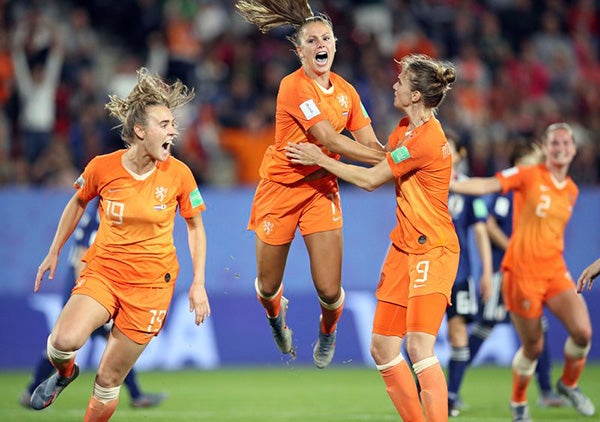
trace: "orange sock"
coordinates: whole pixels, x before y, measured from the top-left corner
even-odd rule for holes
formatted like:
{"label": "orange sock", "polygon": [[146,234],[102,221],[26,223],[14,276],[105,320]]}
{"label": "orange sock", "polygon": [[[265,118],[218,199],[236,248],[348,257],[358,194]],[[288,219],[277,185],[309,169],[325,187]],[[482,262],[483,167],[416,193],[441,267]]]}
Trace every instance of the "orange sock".
{"label": "orange sock", "polygon": [[532,379],[532,375],[518,374],[513,368],[513,384],[511,401],[514,403],[523,403],[527,402],[527,389],[531,379]]}
{"label": "orange sock", "polygon": [[321,305],[321,313],[322,317],[320,323],[320,329],[322,333],[329,334],[333,333],[336,330],[337,324],[341,316],[343,309],[343,304],[337,308],[332,310],[328,309]]}
{"label": "orange sock", "polygon": [[399,364],[388,369],[382,370],[381,374],[386,385],[386,389],[394,405],[404,422],[424,422],[424,418],[419,400],[418,392],[416,386],[413,375],[406,362],[403,360]]}
{"label": "orange sock", "polygon": [[281,298],[283,294],[283,284],[280,288],[276,294],[272,296],[268,297],[262,296],[258,290],[258,286],[256,282],[255,285],[258,299],[261,304],[265,309],[268,317],[270,318],[274,318],[278,316],[281,309]]}
{"label": "orange sock", "polygon": [[586,357],[579,358],[575,358],[567,355],[565,355],[565,359],[562,378],[561,378],[564,385],[568,387],[573,387],[577,386],[580,377],[586,362]]}
{"label": "orange sock", "polygon": [[73,374],[73,370],[75,363],[75,356],[71,359],[66,361],[59,362],[55,362],[51,361],[52,365],[57,369],[59,375],[63,377],[69,377]]}
{"label": "orange sock", "polygon": [[427,421],[429,422],[448,421],[448,391],[445,376],[439,362],[435,359],[436,363],[428,366],[417,372],[417,376],[421,389],[420,395]]}
{"label": "orange sock", "polygon": [[336,331],[337,324],[341,316],[343,309],[345,301],[345,292],[343,288],[340,288],[340,294],[338,298],[335,302],[330,304],[325,302],[319,297],[319,300],[321,308],[320,329],[321,332],[327,334],[331,334]]}
{"label": "orange sock", "polygon": [[88,404],[84,418],[84,422],[105,422],[109,420],[114,413],[116,409],[119,400],[118,396],[116,399],[104,403],[99,401],[93,394]]}

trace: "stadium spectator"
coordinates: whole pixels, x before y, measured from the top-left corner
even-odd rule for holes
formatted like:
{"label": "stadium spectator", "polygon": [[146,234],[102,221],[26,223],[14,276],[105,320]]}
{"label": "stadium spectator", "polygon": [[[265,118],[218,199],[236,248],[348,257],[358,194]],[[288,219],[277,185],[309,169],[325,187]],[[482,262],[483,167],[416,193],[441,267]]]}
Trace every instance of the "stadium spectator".
{"label": "stadium spectator", "polygon": [[[100,217],[97,207],[97,201],[87,209],[74,233],[74,243],[69,252],[69,276],[68,281],[65,285],[64,297],[66,302],[70,296],[71,290],[78,279],[85,265],[81,260],[85,253],[92,244],[96,236],[100,221]],[[138,383],[135,368],[132,368],[125,378],[124,382],[128,390],[131,400],[131,406],[137,408],[144,408],[158,406],[167,396],[162,393],[143,393]],[[26,408],[31,408],[31,396],[34,390],[39,384],[52,375],[55,370],[44,351],[44,354],[37,363],[30,382],[19,398],[19,403]],[[108,338],[110,331],[111,325],[107,324],[93,332],[91,337],[99,337]]]}
{"label": "stadium spectator", "polygon": [[[306,0],[289,0],[283,4],[274,0],[252,1],[239,1],[235,4],[243,17],[264,32],[277,27],[291,25],[296,31],[290,38],[301,64],[300,68],[282,80],[277,98],[275,140],[266,150],[260,170],[261,179],[256,190],[248,228],[255,232],[257,271],[255,286],[259,301],[265,309],[275,342],[282,353],[295,356],[291,330],[287,327],[285,317],[289,301],[283,296],[283,276],[288,252],[296,230],[300,229],[308,252],[313,280],[319,299],[321,310],[318,339],[313,349],[313,361],[318,368],[326,368],[333,359],[336,337],[336,328],[343,309],[345,293],[341,285],[342,239],[342,212],[337,178],[316,166],[303,167],[290,163],[285,154],[285,145],[290,141],[318,144],[330,156],[339,160],[340,154],[350,159],[373,164],[384,158],[384,152],[376,137],[368,116],[355,89],[342,78],[331,70],[336,51],[336,40],[330,19],[325,14],[314,14]],[[340,133],[344,130],[350,131],[356,142]]]}
{"label": "stadium spectator", "polygon": [[526,392],[543,348],[542,314],[544,305],[562,322],[569,334],[564,347],[564,366],[562,375],[556,386],[557,392],[566,397],[581,414],[590,416],[595,414],[594,403],[577,387],[591,346],[591,324],[586,304],[581,297],[577,296],[574,283],[569,273],[563,256],[565,227],[570,218],[578,193],[578,188],[567,173],[576,151],[576,146],[571,126],[565,123],[556,123],[547,127],[542,144],[545,162],[536,166],[519,166],[497,173],[495,177],[479,178],[451,182],[452,191],[466,194],[481,195],[489,193],[514,191],[514,229],[502,263],[503,277],[502,291],[505,304],[522,343],[513,360],[513,389],[510,403],[513,421],[530,421]]}
{"label": "stadium spectator", "polygon": [[121,122],[121,136],[128,148],[94,158],[74,184],[77,191],[65,207],[48,254],[37,269],[34,292],[39,290],[44,275],[48,270],[50,279],[54,277],[61,249],[76,227],[90,200],[100,196],[100,209],[104,213],[95,241],[81,260],[87,264],[76,284],[47,341],[47,355],[58,371],[39,385],[32,394],[31,403],[33,409],[39,410],[50,406],[79,373],[75,360],[76,353],[94,331],[112,319],[113,324],[96,376],[92,395],[84,416],[85,420],[107,421],[115,411],[122,382],[150,340],[162,330],[172,297],[178,272],[178,263],[172,236],[176,210],[186,219],[189,245],[193,268],[193,279],[189,291],[190,311],[195,313],[195,323],[200,324],[210,315],[210,308],[204,282],[206,251],[206,237],[200,212],[206,207],[188,166],[170,156],[170,148],[178,133],[172,111],[193,99],[193,92],[179,81],[170,85],[142,67],[138,72],[138,82],[126,99],[112,95],[105,108]]}
{"label": "stadium spectator", "polygon": [[584,289],[587,284],[588,290],[592,289],[591,288],[595,278],[600,274],[600,258],[591,264],[586,268],[584,269],[578,279],[577,284],[577,290],[580,294]]}
{"label": "stadium spectator", "polygon": [[[474,320],[478,311],[477,288],[473,279],[474,272],[472,268],[471,261],[469,233],[473,231],[475,243],[481,264],[481,272],[478,285],[481,298],[486,301],[490,296],[492,280],[492,260],[490,240],[487,232],[485,223],[488,215],[488,211],[484,199],[480,197],[451,193],[448,200],[448,206],[460,245],[460,255],[459,264],[451,295],[451,304],[446,310],[448,326],[448,336],[451,350],[447,373],[448,383],[448,416],[455,417],[460,414],[459,392],[470,357],[469,350],[469,343],[468,324]],[[461,161],[466,158],[467,150],[453,131],[445,131],[452,155],[453,169],[453,179],[460,180],[468,178],[460,169]]]}
{"label": "stadium spectator", "polygon": [[[510,323],[510,318],[504,306],[501,293],[502,279],[501,263],[512,231],[513,209],[513,196],[510,192],[506,194],[494,194],[489,201],[489,213],[486,224],[492,245],[493,276],[491,290],[487,299],[480,302],[478,315],[476,320],[471,327],[468,344],[469,350],[469,360],[467,364],[471,364],[485,341],[491,334],[495,325],[499,323]],[[543,407],[560,407],[566,404],[565,400],[553,390],[551,379],[551,358],[547,338],[548,322],[544,315],[541,321],[544,333],[544,345],[535,370],[536,378],[540,391],[538,406]],[[539,164],[542,157],[541,151],[536,144],[528,143],[521,143],[516,146],[511,154],[510,165],[532,165]]]}
{"label": "stadium spectator", "polygon": [[[62,34],[53,22],[46,22],[42,17],[34,20],[22,22],[17,28],[13,38],[12,60],[14,65],[16,86],[20,101],[20,107],[19,122],[21,131],[23,152],[29,165],[33,165],[52,141],[54,127],[56,119],[56,95],[59,83],[64,53]],[[26,51],[27,43],[31,44],[34,33],[39,28],[32,28],[33,25],[41,25],[42,23],[50,27],[53,36],[49,49]]]}
{"label": "stadium spectator", "polygon": [[[309,166],[318,165],[341,178],[362,188],[371,191],[394,179],[396,189],[397,225],[390,235],[392,242],[383,266],[377,292],[377,304],[374,318],[371,345],[371,353],[386,385],[387,391],[401,418],[406,421],[442,421],[448,418],[448,393],[444,373],[434,351],[434,344],[448,304],[459,261],[459,244],[448,208],[448,189],[452,168],[451,152],[440,123],[434,114],[456,77],[454,66],[420,55],[409,55],[400,62],[400,73],[394,87],[394,106],[406,114],[389,137],[387,158],[371,168],[341,163],[324,154],[317,146],[310,143],[288,144],[287,153],[292,162]],[[413,374],[400,351],[406,336],[406,349],[421,390],[419,394]]]}

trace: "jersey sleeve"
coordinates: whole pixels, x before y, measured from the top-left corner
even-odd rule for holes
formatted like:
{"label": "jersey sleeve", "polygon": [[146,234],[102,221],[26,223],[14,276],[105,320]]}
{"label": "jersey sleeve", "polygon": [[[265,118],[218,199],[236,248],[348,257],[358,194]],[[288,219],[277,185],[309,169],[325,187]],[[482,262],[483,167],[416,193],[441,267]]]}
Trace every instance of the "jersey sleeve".
{"label": "jersey sleeve", "polygon": [[367,111],[364,106],[357,91],[351,84],[347,83],[347,87],[348,93],[351,99],[351,110],[347,125],[347,129],[350,131],[355,131],[363,128],[371,123],[371,120],[369,116]]}
{"label": "jersey sleeve", "polygon": [[178,197],[178,202],[181,216],[185,218],[190,218],[198,214],[206,209],[206,205],[193,176],[188,167],[182,164],[180,172],[181,172],[180,194]]}
{"label": "jersey sleeve", "polygon": [[318,107],[318,98],[313,87],[303,79],[299,78],[286,78],[280,83],[279,95],[279,106],[281,110],[288,114],[306,131],[315,124],[327,118],[325,116]]}
{"label": "jersey sleeve", "polygon": [[97,158],[92,159],[85,168],[83,172],[74,183],[74,187],[78,190],[77,194],[81,200],[88,202],[99,194],[98,178],[98,156]]}
{"label": "jersey sleeve", "polygon": [[418,143],[413,142],[409,139],[408,141],[396,146],[394,150],[386,154],[387,161],[396,179],[410,172],[423,167],[434,159],[437,152],[429,145],[423,142]]}
{"label": "jersey sleeve", "polygon": [[501,192],[504,194],[512,190],[519,190],[523,185],[528,173],[534,166],[516,166],[501,171],[495,174],[495,177],[500,181],[502,188]]}

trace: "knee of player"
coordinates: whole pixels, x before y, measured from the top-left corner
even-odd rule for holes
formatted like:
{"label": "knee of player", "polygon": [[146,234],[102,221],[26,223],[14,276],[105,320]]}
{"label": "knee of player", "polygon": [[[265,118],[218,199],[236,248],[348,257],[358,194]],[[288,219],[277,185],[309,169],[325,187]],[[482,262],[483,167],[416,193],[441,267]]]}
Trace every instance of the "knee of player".
{"label": "knee of player", "polygon": [[77,333],[73,331],[67,330],[58,330],[53,333],[51,337],[52,346],[58,350],[65,352],[73,352],[78,350],[84,345],[87,338],[83,338]]}
{"label": "knee of player", "polygon": [[389,339],[385,336],[374,335],[371,341],[370,348],[370,352],[373,359],[376,365],[382,365],[387,364],[393,360],[398,356],[400,347],[394,342],[391,343],[387,341]]}
{"label": "knee of player", "polygon": [[387,354],[383,348],[376,344],[372,342],[370,346],[370,353],[374,361],[377,365],[380,365],[386,363],[386,358]]}
{"label": "knee of player", "polygon": [[125,377],[127,373],[123,374],[123,371],[116,369],[103,367],[102,364],[96,375],[95,383],[106,388],[118,387],[122,384]]}
{"label": "knee of player", "polygon": [[411,362],[418,362],[433,355],[434,355],[433,345],[435,340],[429,342],[419,341],[422,339],[415,339],[410,337],[409,335],[406,340],[406,351]]}
{"label": "knee of player", "polygon": [[544,345],[543,338],[540,338],[533,341],[523,342],[524,353],[526,357],[532,360],[537,360],[543,351]]}
{"label": "knee of player", "polygon": [[576,330],[572,332],[567,340],[566,345],[570,347],[565,347],[566,354],[575,355],[579,355],[580,350],[586,350],[585,356],[589,350],[591,346],[592,331],[590,327],[588,330],[584,329]]}

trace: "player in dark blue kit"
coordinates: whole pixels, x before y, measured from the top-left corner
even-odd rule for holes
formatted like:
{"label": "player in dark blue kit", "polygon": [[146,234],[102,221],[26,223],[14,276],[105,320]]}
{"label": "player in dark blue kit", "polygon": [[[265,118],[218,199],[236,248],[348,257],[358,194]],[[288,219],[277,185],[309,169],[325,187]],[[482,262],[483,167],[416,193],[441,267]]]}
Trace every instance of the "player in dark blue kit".
{"label": "player in dark blue kit", "polygon": [[[507,194],[494,194],[489,202],[489,214],[487,225],[489,236],[492,242],[492,258],[494,272],[492,282],[492,289],[488,300],[481,303],[477,321],[472,325],[469,343],[470,364],[480,349],[483,343],[490,335],[494,326],[499,323],[509,323],[510,319],[503,305],[501,290],[502,279],[501,264],[512,229],[513,218],[512,191]],[[547,320],[544,316],[542,323],[544,334],[544,349],[538,360],[536,371],[536,377],[540,391],[538,403],[539,407],[559,407],[567,405],[562,397],[553,391],[550,374],[551,368],[551,362],[546,335],[548,324]],[[517,146],[511,157],[511,166],[517,165],[538,164],[542,158],[541,151],[532,144],[523,143]]]}
{"label": "player in dark blue kit", "polygon": [[[461,250],[458,271],[452,290],[452,304],[447,308],[446,313],[448,324],[448,335],[451,348],[451,355],[447,371],[448,395],[448,414],[453,417],[459,415],[458,394],[470,357],[468,343],[468,324],[476,318],[478,311],[477,289],[473,279],[473,272],[469,256],[469,232],[472,228],[481,261],[482,269],[479,286],[479,293],[484,301],[488,299],[491,288],[492,264],[490,240],[487,233],[486,224],[488,213],[484,199],[477,197],[451,193],[448,202],[449,208],[459,241]],[[467,177],[458,171],[462,159],[466,153],[466,149],[459,146],[455,135],[449,131],[445,134],[451,147],[453,159],[454,178],[459,180]]]}
{"label": "player in dark blue kit", "polygon": [[[99,217],[96,203],[87,207],[87,211],[82,217],[79,224],[74,233],[73,238],[75,242],[69,253],[69,280],[73,281],[66,284],[64,299],[67,300],[70,296],[73,283],[78,277],[85,264],[81,262],[81,258],[85,252],[93,242],[99,225]],[[158,406],[167,396],[163,393],[143,393],[140,388],[137,382],[135,370],[133,368],[127,376],[124,381],[131,398],[131,406],[137,408],[145,408]],[[31,408],[31,404],[30,399],[34,389],[43,381],[46,379],[56,370],[49,360],[44,352],[34,371],[31,381],[19,398],[19,402],[23,407]],[[107,325],[95,331],[91,336],[102,336],[106,338],[111,328]]]}

